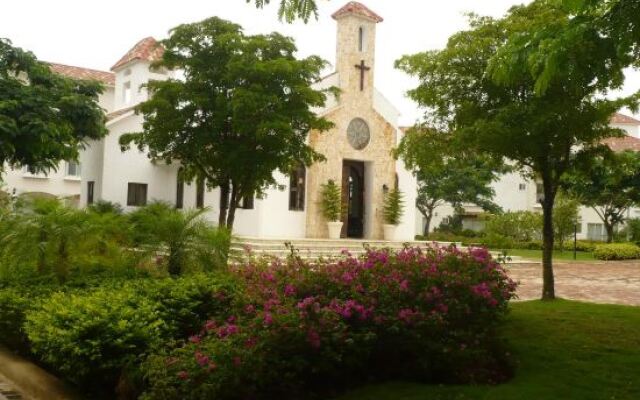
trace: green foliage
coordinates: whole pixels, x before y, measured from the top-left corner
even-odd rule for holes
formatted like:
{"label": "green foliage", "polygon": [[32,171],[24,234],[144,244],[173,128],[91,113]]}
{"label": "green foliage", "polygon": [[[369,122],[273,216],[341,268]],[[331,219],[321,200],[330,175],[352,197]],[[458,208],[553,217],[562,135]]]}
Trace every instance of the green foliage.
{"label": "green foliage", "polygon": [[428,236],[434,211],[438,207],[446,203],[458,209],[465,203],[473,203],[481,206],[485,211],[495,212],[500,209],[492,200],[495,193],[491,185],[505,169],[501,163],[457,144],[452,135],[431,129],[413,128],[404,135],[398,147],[395,151],[395,156],[402,158],[406,166],[414,172],[418,181],[418,193],[416,205],[421,214],[426,218],[426,224],[423,235]]}
{"label": "green foliage", "polygon": [[39,274],[53,273],[59,280],[64,281],[68,277],[74,253],[78,251],[80,242],[76,240],[85,234],[87,217],[84,212],[66,207],[57,199],[37,198],[22,205],[16,213],[8,214],[3,217],[2,243],[0,247],[0,254],[3,261],[2,275],[9,273],[21,273],[16,268],[36,269]]}
{"label": "green foliage", "polygon": [[27,165],[34,171],[46,171],[57,168],[60,161],[77,159],[79,147],[88,139],[99,139],[107,133],[104,114],[98,103],[98,96],[102,91],[101,83],[93,81],[75,80],[53,73],[48,64],[38,61],[32,53],[12,46],[9,40],[0,38],[0,165],[20,166]]}
{"label": "green foliage", "polygon": [[342,202],[341,189],[333,180],[329,180],[327,183],[322,185],[321,200],[321,206],[323,215],[326,220],[330,222],[339,221],[342,215]]}
{"label": "green foliage", "polygon": [[143,132],[122,135],[120,142],[124,150],[133,142],[142,150],[147,151],[152,160],[163,163],[180,162],[184,179],[204,181],[211,187],[220,187],[226,201],[222,201],[218,225],[232,229],[237,206],[242,197],[258,195],[266,188],[275,184],[274,171],[278,170],[287,172],[300,163],[307,165],[324,158],[307,144],[307,135],[313,130],[322,132],[330,128],[332,123],[314,113],[312,108],[323,106],[328,92],[335,92],[335,88],[316,90],[311,86],[319,80],[326,62],[315,55],[300,60],[295,57],[297,49],[292,39],[277,33],[262,35],[246,35],[239,25],[214,17],[195,23],[181,25],[171,30],[170,37],[161,43],[165,50],[162,58],[154,67],[185,71],[184,78],[152,81],[147,85],[151,95],[150,99],[140,104],[136,110],[144,115]]}
{"label": "green foliage", "polygon": [[542,222],[541,215],[537,213],[528,211],[520,211],[516,212],[510,212],[489,216],[486,221],[485,228],[485,233],[487,237],[500,237],[507,238],[514,242],[528,242],[534,240],[538,240],[542,234]]}
{"label": "green foliage", "polygon": [[576,163],[576,159],[590,156],[601,147],[602,138],[619,135],[623,132],[609,126],[609,117],[623,106],[635,107],[637,100],[636,96],[614,100],[602,98],[597,78],[598,72],[591,67],[601,62],[602,53],[579,43],[566,49],[567,61],[547,83],[545,91],[540,91],[533,71],[545,66],[536,55],[545,54],[547,42],[541,38],[540,31],[557,32],[567,28],[571,20],[569,14],[545,1],[537,0],[526,6],[515,6],[501,19],[471,16],[471,29],[453,35],[444,49],[404,57],[396,63],[399,68],[419,79],[419,85],[408,93],[425,110],[427,123],[451,132],[458,142],[480,153],[512,160],[518,168],[541,179],[545,195],[542,203],[543,213],[543,239],[545,243],[543,298],[555,298],[551,277],[553,273],[551,257],[554,243],[552,211],[561,179]]}
{"label": "green foliage", "polygon": [[205,262],[204,269],[222,268],[226,263],[231,238],[225,228],[218,229],[214,227],[202,217],[209,209],[204,209],[184,211],[177,210],[167,203],[156,202],[140,208],[128,215],[138,243],[160,254],[166,253],[166,259],[167,269],[170,275],[175,276],[179,275],[190,265],[197,264],[199,260]]}
{"label": "green foliage", "polygon": [[561,193],[556,200],[553,211],[553,219],[554,235],[557,240],[559,245],[558,248],[563,249],[565,240],[573,236],[575,232],[575,228],[579,218],[579,207],[580,203],[576,200],[569,197]]}
{"label": "green foliage", "polygon": [[[280,0],[280,4],[278,12],[278,16],[280,20],[284,20],[289,23],[293,22],[298,18],[302,19],[306,24],[312,16],[317,19],[318,17],[318,10],[316,0]],[[270,4],[270,0],[246,0],[247,3],[255,2],[256,7],[261,9]]]}
{"label": "green foliage", "polygon": [[88,211],[98,214],[122,214],[124,211],[121,205],[117,203],[112,202],[103,200],[98,200],[92,204],[87,207]]}
{"label": "green foliage", "polygon": [[628,220],[627,223],[630,240],[637,243],[640,243],[640,218],[633,218],[635,219]]}
{"label": "green foliage", "polygon": [[398,225],[401,219],[404,212],[404,206],[403,195],[401,191],[397,188],[393,188],[386,193],[384,198],[383,209],[383,219],[386,224],[394,225]]}
{"label": "green foliage", "polygon": [[563,186],[584,205],[592,208],[602,220],[607,232],[607,242],[612,242],[614,238],[614,228],[625,222],[627,211],[632,207],[640,204],[640,152],[626,151],[620,153],[606,152],[601,156],[584,160],[579,167],[574,169],[563,179]]}
{"label": "green foliage", "polygon": [[54,293],[34,309],[27,312],[25,328],[33,353],[67,379],[75,383],[95,388],[103,385],[112,391],[123,371],[133,367],[143,354],[169,344],[172,339],[184,339],[206,320],[209,315],[224,315],[234,292],[234,285],[228,277],[197,275],[178,279],[141,280],[104,286],[93,290],[77,293]]}
{"label": "green foliage", "polygon": [[640,259],[640,246],[628,243],[614,243],[610,244],[605,244],[597,246],[594,252],[594,257],[601,260],[621,260]]}

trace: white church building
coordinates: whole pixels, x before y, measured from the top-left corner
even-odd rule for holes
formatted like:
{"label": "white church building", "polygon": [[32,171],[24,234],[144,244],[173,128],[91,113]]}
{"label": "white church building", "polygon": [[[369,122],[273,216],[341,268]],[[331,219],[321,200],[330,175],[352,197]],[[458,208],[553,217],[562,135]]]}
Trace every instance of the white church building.
{"label": "white church building", "polygon": [[[332,15],[337,24],[336,70],[315,85],[319,88],[335,86],[341,89],[340,97],[329,98],[324,108],[314,111],[336,124],[331,130],[322,133],[311,132],[308,139],[311,146],[326,157],[327,161],[293,171],[273,171],[277,181],[285,190],[268,189],[264,197],[243,201],[236,213],[234,235],[267,238],[323,238],[328,236],[327,226],[321,214],[319,203],[320,186],[330,180],[342,183],[342,190],[348,209],[344,221],[342,236],[348,238],[383,239],[382,205],[385,193],[396,185],[403,193],[406,206],[403,218],[396,231],[396,240],[413,240],[415,233],[415,214],[416,180],[403,164],[392,157],[391,152],[398,142],[401,132],[398,126],[399,111],[374,87],[376,26],[384,20],[360,3],[351,2]],[[99,200],[119,203],[130,210],[155,200],[168,202],[179,208],[211,208],[207,218],[217,222],[220,199],[220,189],[207,190],[206,185],[186,184],[179,178],[179,164],[159,165],[151,163],[146,154],[135,149],[122,152],[118,141],[122,134],[141,130],[143,117],[134,113],[133,106],[147,99],[147,92],[140,86],[150,80],[167,79],[171,72],[150,69],[151,64],[163,52],[152,37],[139,42],[112,67],[114,79],[113,105],[109,109],[107,126],[109,133],[103,140],[93,142],[82,152],[80,162],[82,166],[80,206],[85,206]]]}
{"label": "white church building", "polygon": [[[337,27],[335,71],[316,84],[317,88],[336,87],[342,89],[339,98],[331,97],[322,109],[314,111],[335,123],[327,133],[311,132],[308,139],[311,146],[326,157],[327,161],[293,171],[274,171],[277,182],[285,190],[269,189],[263,198],[244,199],[236,213],[234,233],[239,236],[262,238],[324,238],[328,236],[327,226],[320,212],[319,199],[321,185],[331,179],[341,184],[344,201],[348,206],[341,237],[375,240],[383,237],[382,205],[385,192],[396,186],[404,193],[405,212],[396,232],[396,240],[406,241],[423,232],[424,217],[414,208],[418,182],[401,161],[394,160],[390,152],[398,144],[403,131],[398,125],[400,113],[375,87],[376,45],[376,26],[384,20],[365,6],[356,2],[350,2],[333,14]],[[178,208],[208,208],[207,218],[217,222],[220,199],[220,189],[207,190],[206,185],[186,184],[179,177],[179,164],[163,165],[151,163],[146,154],[135,149],[122,152],[119,143],[121,134],[141,131],[143,116],[135,114],[134,107],[149,97],[141,86],[151,80],[161,80],[172,76],[171,71],[153,70],[150,65],[163,54],[155,38],[148,37],[135,44],[108,72],[60,64],[50,63],[52,71],[77,79],[93,79],[103,82],[105,90],[98,101],[107,114],[108,135],[101,140],[90,142],[81,153],[79,163],[71,161],[61,162],[58,169],[45,174],[31,174],[27,167],[17,170],[5,168],[1,189],[18,195],[22,193],[46,193],[71,200],[72,204],[83,207],[100,200],[118,203],[129,211],[155,200],[167,202]],[[494,183],[495,202],[506,211],[542,211],[539,203],[540,185],[512,172]],[[613,150],[640,150],[640,121],[617,113],[611,120],[612,126],[623,129],[627,136],[606,140]],[[579,238],[601,240],[606,236],[602,222],[593,210],[582,206]],[[482,228],[482,210],[472,205],[465,205],[464,228],[477,230]],[[453,214],[452,207],[442,206],[436,209],[431,226],[432,231],[445,218]],[[628,218],[640,218],[640,208],[629,210]]]}

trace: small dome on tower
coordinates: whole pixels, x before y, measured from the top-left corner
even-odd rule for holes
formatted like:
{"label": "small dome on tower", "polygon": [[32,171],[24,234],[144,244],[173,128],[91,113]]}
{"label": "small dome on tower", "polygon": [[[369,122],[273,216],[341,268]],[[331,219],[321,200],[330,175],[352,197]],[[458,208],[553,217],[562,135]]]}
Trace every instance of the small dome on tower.
{"label": "small dome on tower", "polygon": [[377,23],[383,22],[383,18],[381,17],[364,5],[360,3],[355,1],[351,1],[334,13],[332,16],[336,20],[343,16],[351,14],[360,16],[371,20]]}

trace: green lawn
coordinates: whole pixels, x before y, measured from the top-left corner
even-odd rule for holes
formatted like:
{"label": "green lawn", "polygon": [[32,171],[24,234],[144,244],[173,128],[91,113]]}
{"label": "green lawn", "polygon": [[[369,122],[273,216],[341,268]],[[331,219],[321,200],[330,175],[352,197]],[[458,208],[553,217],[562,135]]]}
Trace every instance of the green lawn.
{"label": "green lawn", "polygon": [[[542,250],[511,249],[506,251],[509,256],[518,256],[526,259],[533,260],[542,260]],[[553,260],[564,261],[573,261],[573,252],[566,250],[562,252],[558,251],[554,251],[553,256]],[[577,252],[577,261],[586,262],[597,261],[590,252]],[[497,252],[502,250],[490,250]]]}
{"label": "green lawn", "polygon": [[564,301],[546,302],[535,301],[512,304],[512,310],[505,332],[519,364],[515,378],[508,383],[496,386],[441,386],[404,383],[392,383],[366,387],[343,396],[339,400],[439,400],[476,399],[513,400],[574,399],[578,400],[629,399],[640,399],[640,307],[601,305]]}

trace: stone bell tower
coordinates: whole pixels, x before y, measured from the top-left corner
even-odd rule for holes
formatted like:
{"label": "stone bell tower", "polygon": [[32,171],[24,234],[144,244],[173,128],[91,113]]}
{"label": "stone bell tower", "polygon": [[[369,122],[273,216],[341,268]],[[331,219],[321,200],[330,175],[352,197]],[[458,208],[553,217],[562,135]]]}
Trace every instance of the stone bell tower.
{"label": "stone bell tower", "polygon": [[352,1],[347,4],[332,15],[337,22],[337,44],[336,69],[340,77],[340,87],[342,91],[342,95],[350,99],[355,97],[357,101],[369,103],[373,101],[374,85],[374,68],[376,27],[377,23],[382,22],[382,18],[362,4]]}

